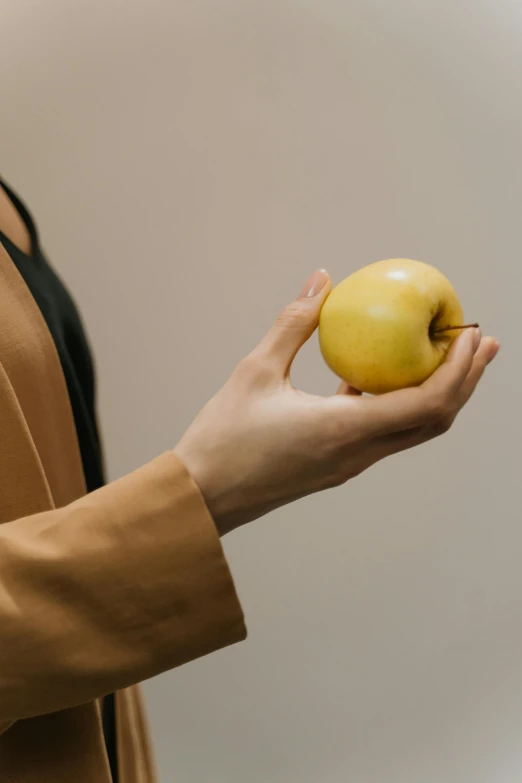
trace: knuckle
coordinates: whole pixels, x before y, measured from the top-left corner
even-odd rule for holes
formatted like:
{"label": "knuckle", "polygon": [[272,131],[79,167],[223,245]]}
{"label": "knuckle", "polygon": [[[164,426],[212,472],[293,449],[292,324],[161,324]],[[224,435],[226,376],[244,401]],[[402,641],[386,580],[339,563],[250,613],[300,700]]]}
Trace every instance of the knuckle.
{"label": "knuckle", "polygon": [[303,309],[298,303],[294,302],[286,307],[279,315],[276,321],[276,326],[285,329],[299,328],[304,317]]}
{"label": "knuckle", "polygon": [[339,463],[328,472],[326,479],[326,488],[335,488],[343,485],[351,478],[350,472],[341,460]]}
{"label": "knuckle", "polygon": [[242,359],[237,366],[235,373],[237,377],[244,381],[255,383],[259,383],[271,380],[274,376],[274,371],[267,357],[258,351],[254,351]]}
{"label": "knuckle", "polygon": [[336,470],[331,473],[329,481],[329,486],[333,488],[341,486],[345,484],[349,481],[359,476],[368,468],[370,463],[361,458],[356,460],[349,460],[347,464],[343,464]]}
{"label": "knuckle", "polygon": [[346,476],[344,472],[341,471],[331,474],[327,482],[327,488],[331,488],[331,489],[339,487],[344,485],[348,480],[348,476]]}
{"label": "knuckle", "polygon": [[439,394],[432,399],[428,404],[427,409],[427,417],[429,421],[437,423],[445,419],[448,415],[450,408],[450,398],[448,394]]}
{"label": "knuckle", "polygon": [[452,417],[446,416],[437,420],[431,429],[435,437],[440,436],[445,434],[451,429],[453,422]]}

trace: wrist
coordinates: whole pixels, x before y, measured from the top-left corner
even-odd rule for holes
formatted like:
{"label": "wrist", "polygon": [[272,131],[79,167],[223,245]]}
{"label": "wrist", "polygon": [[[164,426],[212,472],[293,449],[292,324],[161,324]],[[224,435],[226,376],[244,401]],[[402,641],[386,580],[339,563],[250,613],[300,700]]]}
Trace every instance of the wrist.
{"label": "wrist", "polygon": [[238,520],[234,520],[234,515],[231,502],[226,499],[228,493],[219,487],[219,483],[212,475],[212,471],[203,465],[203,460],[192,454],[181,443],[173,449],[174,453],[183,464],[200,493],[220,537],[222,537],[243,523]]}

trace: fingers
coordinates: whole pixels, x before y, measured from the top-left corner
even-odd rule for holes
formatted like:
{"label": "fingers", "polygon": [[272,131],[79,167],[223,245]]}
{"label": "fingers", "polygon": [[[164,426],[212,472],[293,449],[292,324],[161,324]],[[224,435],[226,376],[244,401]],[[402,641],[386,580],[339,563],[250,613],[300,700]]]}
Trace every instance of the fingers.
{"label": "fingers", "polygon": [[449,430],[457,416],[469,400],[475,390],[489,363],[495,358],[500,346],[493,338],[483,338],[474,357],[470,371],[462,384],[459,393],[454,400],[454,407],[439,419],[403,432],[399,432],[379,438],[377,444],[377,448],[382,450],[381,457],[415,447],[443,434]]}
{"label": "fingers", "polygon": [[331,290],[331,280],[326,270],[318,270],[309,279],[304,286],[298,299],[285,308],[274,325],[256,349],[254,353],[270,363],[283,376],[288,374],[291,365],[298,351],[311,336],[317,327],[322,306]]}
{"label": "fingers", "polygon": [[345,395],[350,396],[361,396],[362,392],[349,385],[346,381],[342,381],[339,386],[337,390],[336,394],[341,396]]}
{"label": "fingers", "polygon": [[472,367],[461,388],[459,398],[459,410],[467,403],[475,390],[487,366],[495,357],[500,347],[497,341],[492,338],[484,338],[481,342],[480,346],[473,359]]}
{"label": "fingers", "polygon": [[469,329],[455,340],[446,360],[432,376],[421,386],[390,393],[378,397],[368,398],[365,408],[365,423],[371,433],[379,435],[407,430],[441,420],[454,410],[460,391],[473,365],[473,358],[480,344],[480,332],[475,329]]}

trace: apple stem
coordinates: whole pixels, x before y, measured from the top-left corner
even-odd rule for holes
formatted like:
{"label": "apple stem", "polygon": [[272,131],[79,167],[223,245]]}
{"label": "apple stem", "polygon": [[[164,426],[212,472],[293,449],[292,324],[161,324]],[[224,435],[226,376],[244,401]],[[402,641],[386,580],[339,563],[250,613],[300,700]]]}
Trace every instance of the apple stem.
{"label": "apple stem", "polygon": [[433,330],[433,333],[436,334],[443,333],[449,331],[466,329],[471,328],[478,328],[480,324],[476,323],[472,323],[468,324],[452,326],[447,326]]}

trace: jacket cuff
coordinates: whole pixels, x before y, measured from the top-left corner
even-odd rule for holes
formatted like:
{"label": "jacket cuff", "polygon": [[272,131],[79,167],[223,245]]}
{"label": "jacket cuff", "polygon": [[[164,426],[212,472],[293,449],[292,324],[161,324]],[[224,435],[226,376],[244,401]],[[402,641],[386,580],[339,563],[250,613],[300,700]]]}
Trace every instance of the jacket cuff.
{"label": "jacket cuff", "polygon": [[[125,494],[127,481],[129,497],[115,500],[115,505],[122,509],[122,524],[120,531],[125,537],[125,570],[134,576],[125,583],[132,586],[134,594],[131,601],[134,622],[142,626],[144,646],[157,651],[153,656],[155,673],[159,669],[169,669],[245,639],[247,635],[244,616],[217,529],[198,487],[181,460],[172,452],[166,452],[134,473],[116,483]],[[135,504],[134,513],[130,515],[123,510]]]}

